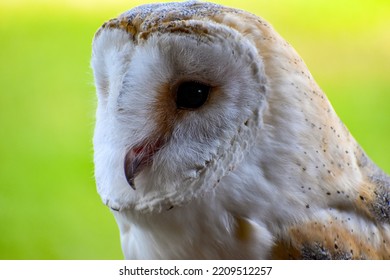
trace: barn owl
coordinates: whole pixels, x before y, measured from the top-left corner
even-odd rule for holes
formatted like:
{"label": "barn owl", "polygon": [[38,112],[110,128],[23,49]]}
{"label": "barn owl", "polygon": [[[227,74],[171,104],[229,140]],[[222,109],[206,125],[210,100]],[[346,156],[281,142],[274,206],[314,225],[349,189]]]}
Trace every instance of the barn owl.
{"label": "barn owl", "polygon": [[111,210],[119,227],[124,257],[130,259],[390,259],[390,178],[371,161],[340,120],[326,97],[295,50],[265,20],[247,12],[210,3],[189,1],[180,3],[151,4],[137,7],[103,24],[94,37],[91,64],[93,68],[98,100],[94,138],[94,158],[97,189],[103,201]]}

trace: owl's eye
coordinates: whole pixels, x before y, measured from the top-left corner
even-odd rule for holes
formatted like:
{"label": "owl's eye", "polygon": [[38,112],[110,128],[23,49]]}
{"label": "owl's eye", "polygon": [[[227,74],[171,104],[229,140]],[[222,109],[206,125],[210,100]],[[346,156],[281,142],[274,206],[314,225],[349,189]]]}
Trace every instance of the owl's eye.
{"label": "owl's eye", "polygon": [[179,85],[177,89],[176,98],[176,102],[177,108],[182,109],[196,109],[200,107],[207,101],[210,92],[211,86],[206,85],[199,82],[189,81],[188,82],[184,82]]}

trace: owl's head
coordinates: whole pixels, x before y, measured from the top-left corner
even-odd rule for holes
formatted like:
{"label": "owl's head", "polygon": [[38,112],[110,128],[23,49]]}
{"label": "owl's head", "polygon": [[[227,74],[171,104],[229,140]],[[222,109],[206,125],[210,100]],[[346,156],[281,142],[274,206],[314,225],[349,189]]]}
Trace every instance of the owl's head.
{"label": "owl's head", "polygon": [[[94,140],[95,158],[95,173],[99,193],[107,205],[116,210],[127,209],[158,211],[182,204],[217,188],[220,181],[237,167],[248,155],[253,147],[259,144],[264,124],[264,112],[269,102],[268,98],[279,98],[274,93],[291,86],[291,93],[294,88],[310,80],[310,75],[301,60],[287,43],[263,20],[248,13],[208,3],[184,2],[141,6],[105,23],[96,33],[93,43],[92,67],[94,71],[98,102]],[[273,112],[276,122],[288,122],[293,115],[282,115],[291,104],[287,100]]]}
{"label": "owl's head", "polygon": [[267,85],[263,62],[253,42],[237,30],[219,22],[212,17],[223,16],[224,8],[212,4],[187,2],[181,3],[140,6],[106,23],[97,33],[94,40],[92,62],[97,90],[98,102],[96,127],[94,139],[96,176],[99,192],[105,202],[114,209],[130,208],[159,210],[183,203],[217,186],[220,179],[238,164],[255,140],[257,131],[261,125],[261,116]]}

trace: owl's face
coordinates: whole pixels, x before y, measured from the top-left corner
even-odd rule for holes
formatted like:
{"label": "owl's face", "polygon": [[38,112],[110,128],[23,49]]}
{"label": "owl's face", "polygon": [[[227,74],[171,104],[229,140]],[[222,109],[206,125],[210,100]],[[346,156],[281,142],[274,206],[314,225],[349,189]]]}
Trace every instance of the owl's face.
{"label": "owl's face", "polygon": [[[236,167],[254,144],[261,127],[267,84],[263,62],[258,51],[250,38],[223,24],[204,19],[202,14],[209,8],[206,4],[182,3],[168,8],[173,15],[158,17],[154,26],[150,21],[150,15],[143,15],[141,10],[136,10],[108,23],[101,28],[94,39],[92,64],[97,88],[98,102],[96,126],[94,139],[95,159],[95,172],[99,192],[105,203],[115,210],[130,208],[142,210],[159,210],[184,203],[216,187],[221,179]],[[192,15],[184,15],[181,5],[193,5]],[[167,7],[162,5],[155,8],[164,11]],[[141,17],[146,17],[143,22],[135,24]]]}

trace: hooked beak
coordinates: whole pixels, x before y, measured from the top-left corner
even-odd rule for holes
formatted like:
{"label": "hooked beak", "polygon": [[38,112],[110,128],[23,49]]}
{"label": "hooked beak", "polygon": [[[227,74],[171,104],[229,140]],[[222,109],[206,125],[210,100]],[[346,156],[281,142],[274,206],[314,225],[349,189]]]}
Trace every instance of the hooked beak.
{"label": "hooked beak", "polygon": [[125,176],[131,188],[135,190],[135,185],[134,181],[136,176],[147,166],[148,166],[153,162],[153,157],[158,150],[160,150],[164,143],[160,140],[153,144],[148,143],[143,145],[136,146],[128,151],[125,156],[124,165]]}

